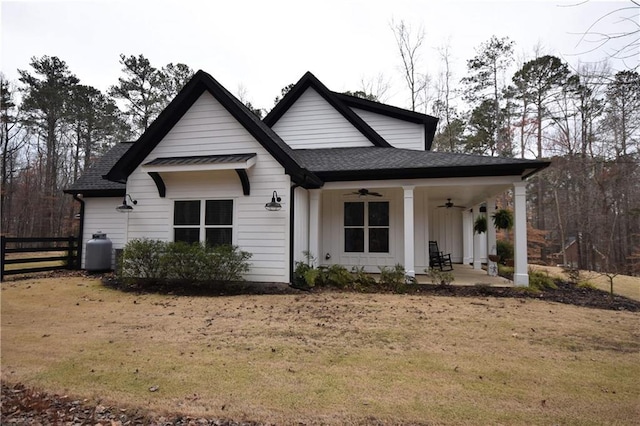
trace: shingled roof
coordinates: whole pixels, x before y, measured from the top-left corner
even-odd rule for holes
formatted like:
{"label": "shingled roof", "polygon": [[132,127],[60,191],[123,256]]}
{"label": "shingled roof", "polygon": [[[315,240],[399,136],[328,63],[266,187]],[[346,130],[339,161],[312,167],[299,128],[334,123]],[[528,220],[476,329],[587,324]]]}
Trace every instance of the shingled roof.
{"label": "shingled roof", "polygon": [[74,194],[82,194],[85,196],[104,197],[117,196],[124,196],[126,190],[125,184],[104,179],[103,175],[107,174],[120,158],[133,146],[133,142],[123,142],[115,145],[105,154],[101,157],[87,170],[83,174],[80,178],[69,187],[63,190],[65,193]]}
{"label": "shingled roof", "polygon": [[356,147],[350,148],[303,149],[294,150],[295,156],[302,165],[325,182],[351,180],[375,180],[401,178],[424,178],[516,175],[527,176],[548,166],[549,162],[532,160],[453,153],[422,151],[396,148],[374,147]]}
{"label": "shingled roof", "polygon": [[210,93],[252,136],[282,165],[293,181],[306,187],[318,187],[323,183],[298,165],[292,155],[292,149],[268,126],[210,75],[200,69],[162,112],[128,152],[123,155],[106,175],[107,179],[120,182],[125,182],[127,178],[167,134],[204,92]]}
{"label": "shingled roof", "polygon": [[[128,176],[146,157],[180,119],[203,92],[209,92],[281,163],[294,182],[308,188],[321,187],[324,182],[341,181],[490,176],[521,176],[525,178],[548,166],[550,162],[544,161],[429,151],[437,120],[433,117],[374,102],[329,91],[312,73],[307,73],[262,122],[236,98],[207,73],[199,71],[136,143],[128,142],[117,144],[79,179],[63,192],[88,196],[121,196],[125,194],[125,181]],[[347,119],[373,142],[375,146],[354,148],[292,149],[269,127],[276,122],[305,90],[310,87],[314,88]],[[358,116],[351,108],[358,108],[425,125],[427,150],[423,151],[394,148]],[[189,163],[195,161],[192,157],[161,159],[167,161]]]}

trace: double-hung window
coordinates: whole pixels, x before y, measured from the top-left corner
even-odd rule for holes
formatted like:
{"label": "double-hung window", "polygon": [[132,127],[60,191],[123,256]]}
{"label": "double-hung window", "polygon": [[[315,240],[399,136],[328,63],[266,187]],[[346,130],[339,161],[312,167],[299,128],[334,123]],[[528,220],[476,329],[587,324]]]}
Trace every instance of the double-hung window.
{"label": "double-hung window", "polygon": [[385,201],[375,202],[344,202],[344,251],[356,253],[389,253],[389,202]]}
{"label": "double-hung window", "polygon": [[183,201],[174,201],[174,241],[183,241],[189,243],[202,242],[212,246],[227,244],[232,244],[233,228],[233,200],[189,200]]}

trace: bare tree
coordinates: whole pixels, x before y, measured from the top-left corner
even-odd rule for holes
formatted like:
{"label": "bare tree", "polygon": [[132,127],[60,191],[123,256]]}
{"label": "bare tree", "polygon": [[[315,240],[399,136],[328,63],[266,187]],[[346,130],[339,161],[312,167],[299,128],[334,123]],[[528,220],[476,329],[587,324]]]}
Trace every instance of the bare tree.
{"label": "bare tree", "polygon": [[360,90],[364,93],[372,95],[379,102],[383,103],[387,101],[388,97],[387,93],[391,85],[390,80],[385,77],[382,73],[378,73],[376,76],[367,78],[361,76],[360,86]]}
{"label": "bare tree", "polygon": [[424,42],[425,36],[425,32],[422,25],[416,32],[402,20],[398,23],[392,20],[390,26],[394,34],[399,53],[402,61],[402,68],[403,76],[411,97],[411,107],[412,111],[416,111],[417,106],[419,106],[419,99],[427,84],[427,80],[425,75],[419,73],[420,63],[420,49]]}
{"label": "bare tree", "polygon": [[[637,19],[640,12],[640,1],[636,0],[628,0],[624,6],[619,6],[623,3],[613,3],[615,8],[597,19],[583,32],[576,46],[585,45],[586,50],[579,53],[580,55],[604,49],[610,58],[622,60],[626,63],[629,60],[636,62],[635,66],[629,68],[636,70],[638,69],[638,51],[640,48],[640,20]],[[611,32],[608,26],[613,26],[618,30],[615,32]],[[586,2],[582,2],[575,5],[576,8]]]}

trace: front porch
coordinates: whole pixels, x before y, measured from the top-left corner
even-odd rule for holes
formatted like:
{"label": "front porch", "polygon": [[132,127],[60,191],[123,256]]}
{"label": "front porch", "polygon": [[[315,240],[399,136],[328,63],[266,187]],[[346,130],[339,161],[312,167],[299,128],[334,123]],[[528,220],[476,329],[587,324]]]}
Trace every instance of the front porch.
{"label": "front porch", "polygon": [[[486,270],[482,269],[474,269],[472,265],[462,264],[453,264],[453,271],[449,271],[454,275],[454,280],[450,285],[460,285],[464,286],[479,285],[485,285],[497,287],[509,287],[514,286],[514,282],[500,276],[489,276]],[[431,278],[426,274],[417,274],[416,279],[419,284],[432,284]]]}
{"label": "front porch", "polygon": [[[303,260],[302,254],[306,249],[316,257],[319,266],[341,265],[349,268],[356,267],[375,274],[380,267],[391,267],[401,263],[409,276],[416,276],[419,282],[430,283],[430,278],[424,272],[429,266],[428,241],[437,241],[439,250],[450,254],[455,266],[455,284],[467,285],[478,284],[528,286],[526,235],[526,184],[517,177],[496,177],[414,180],[411,185],[398,181],[329,182],[323,188],[306,191],[300,189],[296,194],[296,222],[293,229],[309,229],[308,233],[297,233],[294,245],[295,261]],[[496,229],[488,225],[486,233],[478,234],[474,232],[474,222],[480,215],[490,219],[496,207],[495,196],[510,190],[512,194],[512,205],[515,218],[514,235],[514,282],[491,278],[481,268],[489,254],[495,254],[497,249]]]}

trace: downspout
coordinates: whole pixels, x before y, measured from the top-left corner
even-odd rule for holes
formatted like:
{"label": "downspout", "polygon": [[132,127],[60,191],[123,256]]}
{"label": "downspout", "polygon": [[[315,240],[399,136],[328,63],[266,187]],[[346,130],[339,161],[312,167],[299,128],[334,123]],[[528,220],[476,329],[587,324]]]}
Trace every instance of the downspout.
{"label": "downspout", "polygon": [[78,196],[82,194],[73,194],[73,199],[80,203],[80,210],[79,214],[80,218],[78,241],[77,260],[77,264],[75,269],[81,269],[82,256],[83,252],[83,241],[84,223],[85,207],[85,203],[83,199]]}
{"label": "downspout", "polygon": [[294,199],[295,189],[301,185],[295,184],[290,187],[290,220],[289,231],[290,235],[289,242],[289,283],[291,286],[294,282],[294,272],[295,268],[294,261],[294,233],[295,229],[294,225],[295,215],[295,204]]}

